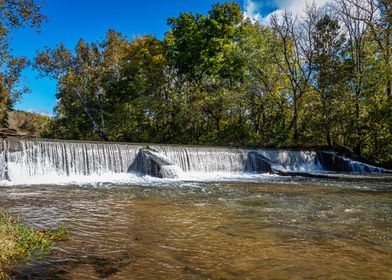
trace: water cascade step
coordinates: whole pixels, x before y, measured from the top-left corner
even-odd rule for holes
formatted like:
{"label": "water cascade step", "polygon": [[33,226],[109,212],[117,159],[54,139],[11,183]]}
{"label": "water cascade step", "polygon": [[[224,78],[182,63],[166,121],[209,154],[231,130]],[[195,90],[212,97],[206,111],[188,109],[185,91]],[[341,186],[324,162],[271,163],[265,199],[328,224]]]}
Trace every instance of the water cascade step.
{"label": "water cascade step", "polygon": [[300,176],[304,177],[325,178],[329,178],[329,176],[325,176],[324,174],[308,172],[296,171],[291,171],[282,166],[282,165],[275,162],[269,159],[257,152],[251,152],[249,153],[255,166],[257,166],[257,170],[259,173],[263,173],[268,172],[266,173],[276,174],[284,176]]}
{"label": "water cascade step", "polygon": [[232,173],[247,172],[254,172],[256,171],[249,156],[250,149],[225,148],[223,147],[209,147],[187,146],[159,145],[155,145],[150,147],[152,147],[167,158],[174,164],[180,167],[185,172],[207,173],[218,172]]}
{"label": "water cascade step", "polygon": [[331,171],[339,172],[356,173],[392,173],[392,171],[382,168],[374,166],[361,162],[353,160],[349,158],[338,155],[338,153],[333,151],[318,151],[318,156],[322,165],[324,170]]}

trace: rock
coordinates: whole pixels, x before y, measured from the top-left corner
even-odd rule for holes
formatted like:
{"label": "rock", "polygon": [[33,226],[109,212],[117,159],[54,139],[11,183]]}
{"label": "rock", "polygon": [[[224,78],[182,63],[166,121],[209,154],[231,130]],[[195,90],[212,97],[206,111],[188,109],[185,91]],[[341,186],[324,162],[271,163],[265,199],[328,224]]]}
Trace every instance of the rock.
{"label": "rock", "polygon": [[149,147],[147,147],[139,150],[138,154],[136,158],[133,163],[129,166],[128,172],[130,172],[142,175],[149,175],[154,177],[163,178],[175,178],[179,176],[176,173],[176,166],[174,165],[168,160],[161,155],[156,150]]}
{"label": "rock", "polygon": [[283,166],[276,163],[260,154],[256,152],[250,152],[249,155],[251,158],[256,167],[256,170],[261,173],[267,172],[270,173],[284,175],[288,172]]}
{"label": "rock", "polygon": [[15,129],[5,128],[0,128],[0,138],[17,137],[27,137],[31,135],[28,133],[23,133]]}

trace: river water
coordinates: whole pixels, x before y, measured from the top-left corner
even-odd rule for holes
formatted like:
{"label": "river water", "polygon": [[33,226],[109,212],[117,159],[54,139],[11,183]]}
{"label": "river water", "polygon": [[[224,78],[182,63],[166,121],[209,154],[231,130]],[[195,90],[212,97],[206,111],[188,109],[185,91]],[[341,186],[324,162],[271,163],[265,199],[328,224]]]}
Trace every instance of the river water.
{"label": "river water", "polygon": [[20,265],[13,272],[14,279],[392,279],[392,178],[387,176],[352,176],[335,179],[316,179],[273,176],[240,182],[222,181],[218,182],[166,181],[144,184],[115,184],[7,186],[0,188],[0,208],[9,209],[20,215],[25,223],[38,228],[53,227],[63,224],[69,231],[69,240],[57,243],[55,249],[43,259]]}

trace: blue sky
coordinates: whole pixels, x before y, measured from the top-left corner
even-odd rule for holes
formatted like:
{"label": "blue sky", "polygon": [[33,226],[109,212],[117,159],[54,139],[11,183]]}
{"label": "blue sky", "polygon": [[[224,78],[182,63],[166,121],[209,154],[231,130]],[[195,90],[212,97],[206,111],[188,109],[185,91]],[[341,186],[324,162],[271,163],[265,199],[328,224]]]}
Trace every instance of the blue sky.
{"label": "blue sky", "polygon": [[[107,29],[114,29],[121,32],[129,38],[136,35],[153,34],[159,38],[163,37],[164,32],[168,30],[167,19],[172,16],[176,17],[181,12],[206,13],[217,0],[169,0],[163,1],[153,0],[145,1],[123,0],[46,0],[47,3],[43,11],[48,18],[48,22],[42,25],[41,32],[37,34],[34,30],[27,28],[21,29],[14,33],[12,46],[14,55],[23,56],[33,59],[37,50],[41,50],[46,46],[54,48],[59,43],[63,41],[68,48],[73,48],[80,37],[88,41],[95,41],[102,39]],[[55,95],[56,89],[56,82],[45,78],[39,78],[36,72],[29,68],[24,70],[22,82],[30,87],[32,93],[26,94],[14,108],[29,111],[33,111],[52,115],[56,101]],[[257,17],[266,15],[285,2],[301,1],[303,0],[236,0],[247,15]]]}

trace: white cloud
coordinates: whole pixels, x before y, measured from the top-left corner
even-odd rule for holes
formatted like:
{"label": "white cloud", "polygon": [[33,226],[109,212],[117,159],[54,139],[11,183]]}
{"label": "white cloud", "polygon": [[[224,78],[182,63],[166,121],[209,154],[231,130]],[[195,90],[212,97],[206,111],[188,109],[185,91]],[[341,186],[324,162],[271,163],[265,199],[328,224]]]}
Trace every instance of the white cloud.
{"label": "white cloud", "polygon": [[250,20],[260,21],[262,20],[262,16],[259,12],[261,8],[261,4],[255,1],[251,0],[246,0],[244,4],[244,16],[247,18],[252,19]]}
{"label": "white cloud", "polygon": [[316,7],[320,7],[326,4],[330,0],[273,0],[273,5],[277,7],[277,10],[267,15],[263,16],[261,15],[261,11],[263,7],[263,2],[265,3],[268,1],[262,0],[246,0],[244,4],[244,16],[251,19],[259,21],[263,23],[268,23],[270,18],[272,14],[280,14],[286,10],[294,13],[300,15],[302,15],[307,6],[315,5]]}
{"label": "white cloud", "polygon": [[313,3],[316,7],[320,7],[324,5],[327,1],[328,0],[275,0],[275,2],[281,11],[282,10],[288,10],[297,13],[302,13],[306,7],[312,5]]}

